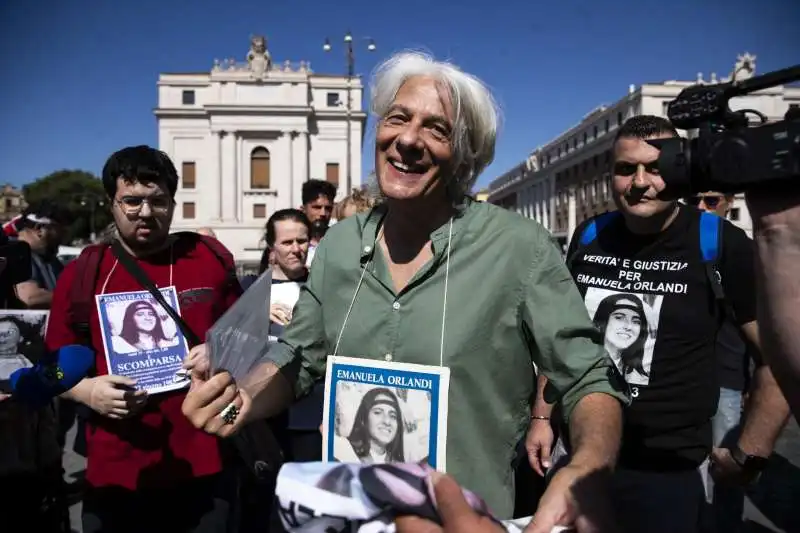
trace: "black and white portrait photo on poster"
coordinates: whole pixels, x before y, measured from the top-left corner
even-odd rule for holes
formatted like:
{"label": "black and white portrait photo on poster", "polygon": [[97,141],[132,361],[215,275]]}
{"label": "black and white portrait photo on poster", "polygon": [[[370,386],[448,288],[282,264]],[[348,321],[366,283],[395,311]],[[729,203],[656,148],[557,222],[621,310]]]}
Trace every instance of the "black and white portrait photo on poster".
{"label": "black and white portrait photo on poster", "polygon": [[12,373],[19,369],[31,367],[41,359],[45,353],[44,337],[49,313],[48,311],[0,310],[0,390],[8,393],[9,379]]}
{"label": "black and white portrait photo on poster", "polygon": [[605,352],[610,356],[626,381],[629,385],[647,386],[650,381],[654,350],[656,342],[663,295],[623,293],[597,288],[588,288],[585,297],[585,304],[594,324],[603,334]]}
{"label": "black and white portrait photo on poster", "polygon": [[449,372],[447,368],[413,365],[331,356],[328,360],[323,425],[323,460],[347,463],[380,464],[407,462],[425,462],[439,470],[444,470],[446,450],[447,394],[449,386]]}

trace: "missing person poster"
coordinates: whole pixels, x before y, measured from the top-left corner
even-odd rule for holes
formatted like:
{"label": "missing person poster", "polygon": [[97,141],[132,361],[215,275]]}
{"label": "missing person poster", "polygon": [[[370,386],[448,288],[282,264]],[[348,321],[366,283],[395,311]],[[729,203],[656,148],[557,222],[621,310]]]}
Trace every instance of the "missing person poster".
{"label": "missing person poster", "polygon": [[[137,387],[152,394],[178,389],[189,385],[182,370],[182,361],[188,351],[187,344],[182,332],[175,322],[147,290],[119,293],[101,294],[96,296],[103,341],[109,374],[126,376],[137,381]],[[167,303],[180,313],[175,286],[160,289]]]}
{"label": "missing person poster", "polygon": [[439,471],[445,472],[449,378],[449,369],[444,367],[389,362],[337,356],[328,356],[323,421],[323,461],[330,462],[380,464],[424,461]]}

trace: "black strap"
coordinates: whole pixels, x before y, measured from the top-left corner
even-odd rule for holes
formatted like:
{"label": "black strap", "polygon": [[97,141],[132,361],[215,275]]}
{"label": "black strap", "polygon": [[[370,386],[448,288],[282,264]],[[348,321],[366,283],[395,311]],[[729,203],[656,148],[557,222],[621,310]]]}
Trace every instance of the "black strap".
{"label": "black strap", "polygon": [[122,265],[136,280],[140,285],[149,291],[156,300],[175,322],[182,332],[188,343],[190,349],[202,343],[200,339],[166,300],[160,290],[156,287],[154,283],[141,268],[138,263],[123,246],[119,240],[115,240],[112,245],[112,251]]}

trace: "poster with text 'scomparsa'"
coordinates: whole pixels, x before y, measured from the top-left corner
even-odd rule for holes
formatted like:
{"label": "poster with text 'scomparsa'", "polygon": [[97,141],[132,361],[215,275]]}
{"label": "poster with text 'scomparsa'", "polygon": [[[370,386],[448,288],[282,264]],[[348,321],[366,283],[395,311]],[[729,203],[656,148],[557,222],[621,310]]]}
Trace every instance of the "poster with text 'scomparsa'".
{"label": "poster with text 'scomparsa'", "polygon": [[[182,370],[182,362],[188,351],[186,339],[175,322],[147,290],[127,292],[102,294],[95,296],[109,374],[125,376],[137,381],[137,388],[153,394],[179,389],[188,386],[189,382]],[[174,286],[159,289],[167,302],[180,314],[177,292]]]}

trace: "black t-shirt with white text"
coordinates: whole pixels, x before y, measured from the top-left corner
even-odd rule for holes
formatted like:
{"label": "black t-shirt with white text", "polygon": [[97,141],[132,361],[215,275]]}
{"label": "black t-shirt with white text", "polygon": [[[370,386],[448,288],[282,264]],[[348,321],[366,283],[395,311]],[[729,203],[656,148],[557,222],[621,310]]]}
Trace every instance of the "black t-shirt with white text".
{"label": "black t-shirt with white text", "polygon": [[[571,271],[594,323],[603,334],[606,351],[628,383],[633,403],[626,409],[623,441],[619,462],[622,467],[645,470],[673,470],[694,468],[706,459],[711,447],[711,419],[717,410],[719,384],[715,354],[716,335],[722,320],[722,310],[715,300],[700,250],[700,211],[690,206],[680,206],[676,219],[663,231],[654,235],[636,235],[628,230],[621,215],[610,221],[589,245],[578,245],[587,221],[577,228],[568,251]],[[720,255],[716,263],[726,297],[740,325],[755,320],[755,295],[752,246],[743,247],[736,233],[742,231],[725,220],[720,238]]]}

